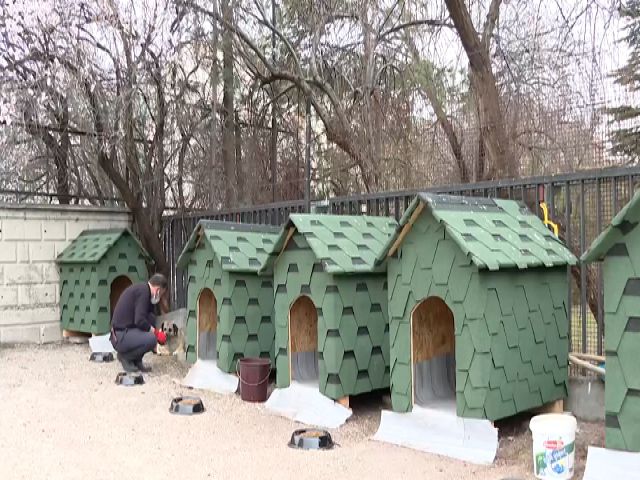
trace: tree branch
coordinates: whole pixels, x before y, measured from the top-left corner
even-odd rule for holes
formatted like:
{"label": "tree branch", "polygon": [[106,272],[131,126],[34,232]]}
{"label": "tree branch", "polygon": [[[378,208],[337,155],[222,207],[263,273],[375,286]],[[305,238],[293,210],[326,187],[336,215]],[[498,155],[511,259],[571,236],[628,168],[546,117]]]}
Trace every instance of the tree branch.
{"label": "tree branch", "polygon": [[379,34],[377,38],[378,41],[382,41],[386,37],[396,32],[413,27],[426,25],[433,27],[444,27],[454,29],[454,24],[444,21],[440,20],[426,19],[420,20],[415,20],[403,23],[395,26]]}

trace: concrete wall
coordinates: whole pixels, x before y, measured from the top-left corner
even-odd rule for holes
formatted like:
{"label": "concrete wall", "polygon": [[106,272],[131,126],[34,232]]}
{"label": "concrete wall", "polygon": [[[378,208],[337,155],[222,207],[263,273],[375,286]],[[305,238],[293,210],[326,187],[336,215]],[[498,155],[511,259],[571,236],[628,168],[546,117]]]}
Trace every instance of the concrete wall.
{"label": "concrete wall", "polygon": [[593,377],[569,377],[569,394],[564,407],[565,411],[568,411],[581,420],[591,422],[605,420],[605,393],[604,382],[597,378]]}
{"label": "concrete wall", "polygon": [[11,205],[0,204],[0,343],[41,343],[57,341],[61,338],[59,303],[59,277],[55,262],[56,256],[76,237],[85,229],[125,227],[130,225],[130,216],[126,210],[71,206]]}

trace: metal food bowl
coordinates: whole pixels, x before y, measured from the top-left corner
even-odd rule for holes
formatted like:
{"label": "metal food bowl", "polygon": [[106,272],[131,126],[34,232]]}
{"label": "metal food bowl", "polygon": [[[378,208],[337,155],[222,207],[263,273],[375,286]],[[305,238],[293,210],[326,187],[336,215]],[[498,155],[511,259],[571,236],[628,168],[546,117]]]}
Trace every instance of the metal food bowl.
{"label": "metal food bowl", "polygon": [[202,401],[199,397],[191,396],[181,396],[173,399],[170,406],[169,411],[174,414],[185,415],[192,415],[202,413],[206,410]]}
{"label": "metal food bowl", "polygon": [[333,448],[335,445],[328,431],[317,429],[299,429],[292,433],[290,441],[288,445],[293,448],[308,450],[327,450]]}
{"label": "metal food bowl", "polygon": [[109,352],[92,352],[90,356],[90,361],[101,363],[111,362],[114,361],[114,357],[113,353]]}
{"label": "metal food bowl", "polygon": [[121,372],[117,374],[115,382],[116,384],[124,386],[130,386],[141,385],[145,383],[143,377],[141,373],[131,372]]}

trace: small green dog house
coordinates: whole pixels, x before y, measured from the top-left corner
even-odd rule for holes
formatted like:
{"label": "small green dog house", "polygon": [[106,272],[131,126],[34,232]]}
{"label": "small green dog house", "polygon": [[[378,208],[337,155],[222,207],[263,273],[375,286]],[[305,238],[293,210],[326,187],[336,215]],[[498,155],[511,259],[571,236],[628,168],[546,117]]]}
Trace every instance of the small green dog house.
{"label": "small green dog house", "polygon": [[292,214],[284,227],[261,271],[266,273],[273,272],[275,289],[275,346],[278,388],[288,387],[292,380],[305,381],[318,381],[320,393],[334,400],[387,387],[389,383],[389,346],[385,265],[374,267],[375,256],[393,232],[397,224],[394,219],[382,217]]}
{"label": "small green dog house", "polygon": [[58,256],[55,262],[59,265],[61,322],[64,330],[102,335],[109,332],[112,312],[122,292],[131,284],[146,281],[148,273],[147,264],[153,263],[151,258],[132,232],[127,229],[105,229],[101,230],[85,230],[66,248]]}
{"label": "small green dog house", "polygon": [[[403,216],[397,230],[379,254],[376,264],[387,264],[389,305],[392,406],[395,411],[407,412],[431,395],[429,401],[448,400],[456,403],[457,416],[496,420],[566,397],[568,364],[567,267],[576,263],[576,258],[523,204],[509,200],[419,194]],[[427,384],[438,381],[437,386]]]}
{"label": "small green dog house", "polygon": [[177,266],[186,272],[187,284],[187,312],[186,345],[187,361],[194,362],[198,359],[217,359],[218,368],[226,372],[234,374],[237,360],[244,357],[263,357],[273,359],[274,329],[272,318],[274,301],[272,278],[268,275],[258,275],[258,271],[275,242],[279,228],[275,227],[203,220],[198,223],[178,260]]}
{"label": "small green dog house", "polygon": [[640,227],[640,192],[636,192],[632,199],[613,219],[610,224],[594,241],[589,249],[582,257],[583,262],[603,261],[604,293],[604,344],[606,360],[605,402],[605,443],[608,448],[640,452],[640,374],[638,368],[638,357],[640,353]]}

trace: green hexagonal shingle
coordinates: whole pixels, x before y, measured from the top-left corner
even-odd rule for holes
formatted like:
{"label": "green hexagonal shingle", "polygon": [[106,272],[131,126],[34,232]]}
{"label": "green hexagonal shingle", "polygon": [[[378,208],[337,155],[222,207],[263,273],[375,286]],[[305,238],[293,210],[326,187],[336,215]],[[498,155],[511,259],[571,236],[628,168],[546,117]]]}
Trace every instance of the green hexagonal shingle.
{"label": "green hexagonal shingle", "polygon": [[464,326],[461,334],[455,339],[456,368],[463,371],[468,371],[471,365],[474,355],[473,343],[471,333],[469,328]]}
{"label": "green hexagonal shingle", "polygon": [[488,353],[491,349],[491,341],[486,322],[482,319],[477,320],[468,320],[467,324],[469,327],[474,348],[476,352],[483,353]]}
{"label": "green hexagonal shingle", "polygon": [[614,412],[619,412],[627,394],[626,380],[618,357],[614,355],[606,355],[607,387],[605,390],[605,403],[607,411]]}
{"label": "green hexagonal shingle", "polygon": [[625,399],[617,416],[620,425],[620,429],[625,442],[626,450],[638,452],[640,451],[640,428],[637,427],[640,425],[640,395],[634,394],[628,394]]}
{"label": "green hexagonal shingle", "polygon": [[[491,355],[487,353],[480,353],[476,352],[473,357],[469,370],[469,379],[473,388],[483,388],[488,387],[492,368],[492,364]],[[476,406],[471,408],[477,408]]]}

